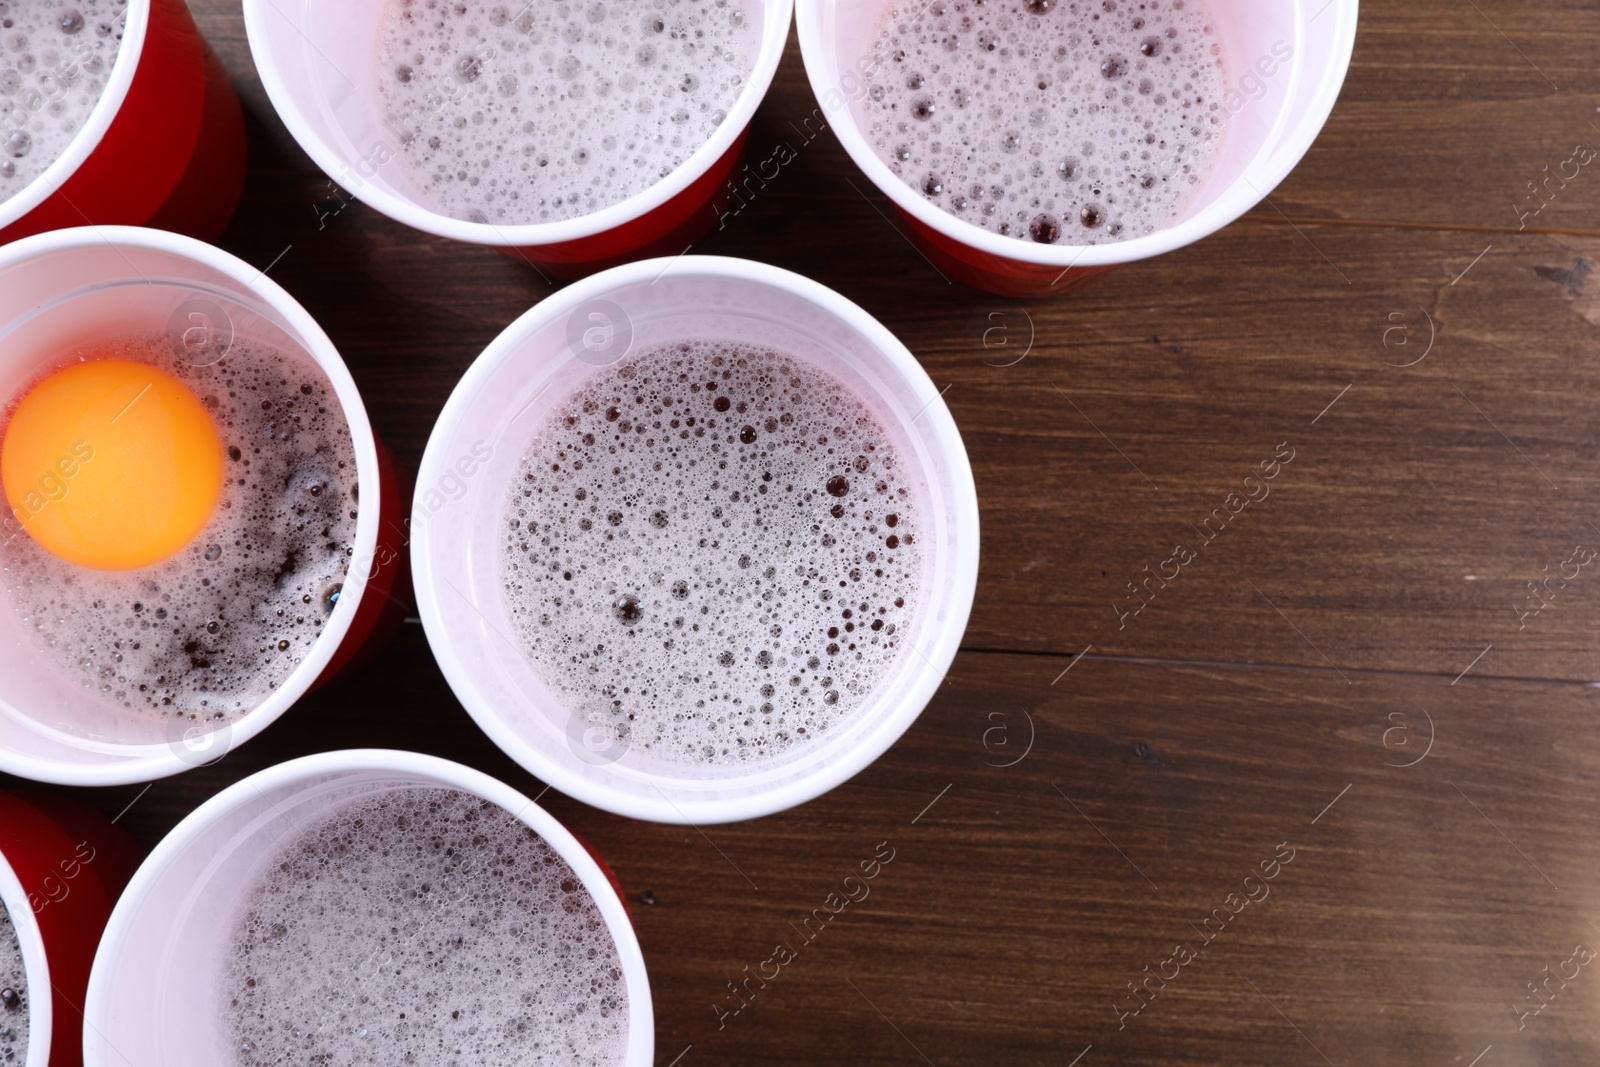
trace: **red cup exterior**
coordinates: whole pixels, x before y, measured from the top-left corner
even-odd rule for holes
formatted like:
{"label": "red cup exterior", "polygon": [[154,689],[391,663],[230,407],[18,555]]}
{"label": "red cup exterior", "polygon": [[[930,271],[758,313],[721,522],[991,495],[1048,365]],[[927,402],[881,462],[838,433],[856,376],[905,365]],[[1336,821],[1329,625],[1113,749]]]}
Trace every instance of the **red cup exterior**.
{"label": "red cup exterior", "polygon": [[[39,928],[49,973],[53,1020],[50,1035],[49,1067],[81,1067],[83,1023],[81,1011],[100,937],[118,897],[142,858],[138,848],[126,834],[101,815],[55,795],[0,791],[0,850],[23,887]],[[29,997],[47,993],[30,985]]]}
{"label": "red cup exterior", "polygon": [[896,210],[905,225],[912,241],[938,269],[954,280],[969,286],[1000,295],[1026,298],[1058,295],[1081,287],[1116,269],[1116,265],[1064,269],[992,255],[965,244],[929,227],[896,205]]}
{"label": "red cup exterior", "polygon": [[633,911],[629,900],[612,868],[602,856],[585,838],[573,833],[574,838],[584,849],[598,866],[622,903],[625,912],[631,922],[633,918]]}
{"label": "red cup exterior", "polygon": [[729,200],[731,179],[741,160],[749,128],[745,128],[727,151],[688,187],[658,207],[622,225],[582,238],[555,244],[505,248],[506,253],[525,260],[544,273],[565,280],[574,280],[627,262],[659,256],[680,255],[711,229]]}
{"label": "red cup exterior", "polygon": [[351,566],[367,568],[368,581],[355,617],[335,654],[311,688],[313,692],[342,673],[356,670],[370,662],[396,633],[415,606],[411,583],[405,508],[412,495],[403,485],[392,455],[382,440],[375,437],[379,478],[379,525],[376,543],[371,560],[353,560]]}
{"label": "red cup exterior", "polygon": [[50,230],[85,225],[143,225],[180,232],[209,242],[219,236],[231,218],[243,191],[247,154],[242,109],[228,74],[201,36],[183,0],[150,0],[149,21],[144,44],[127,94],[100,143],[56,191],[28,213],[0,231],[0,244]]}

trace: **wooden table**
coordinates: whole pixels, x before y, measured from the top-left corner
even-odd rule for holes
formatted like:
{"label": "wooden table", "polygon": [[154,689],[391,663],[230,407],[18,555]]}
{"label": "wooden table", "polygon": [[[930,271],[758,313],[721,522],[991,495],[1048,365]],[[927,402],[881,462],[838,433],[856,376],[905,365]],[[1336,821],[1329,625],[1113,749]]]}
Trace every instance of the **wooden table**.
{"label": "wooden table", "polygon": [[[622,820],[548,792],[543,803],[608,856],[629,894],[653,983],[660,1064],[1427,1064],[1492,1067],[1600,1061],[1600,969],[1579,964],[1600,938],[1600,739],[1590,736],[1600,669],[1600,566],[1573,563],[1600,548],[1592,469],[1600,434],[1590,409],[1600,390],[1600,168],[1584,167],[1533,217],[1530,187],[1600,137],[1597,14],[1580,0],[1377,0],[1366,7],[1345,92],[1318,143],[1269,201],[1215,237],[1057,300],[1022,305],[946,284],[890,226],[831,133],[814,140],[731,224],[696,250],[768,260],[837,288],[879,317],[923,360],[965,433],[982,501],[985,543],[975,611],[946,686],[899,745],[844,787],[794,812],[705,831]],[[203,28],[236,77],[248,112],[253,166],[243,209],[222,244],[277,279],[321,321],[347,358],[379,432],[413,471],[440,405],[481,347],[550,288],[511,258],[408,231],[358,204],[322,220],[338,199],[275,118],[252,68],[236,1],[193,0]],[[318,750],[377,743],[435,753],[478,766],[533,796],[544,788],[490,744],[452,696],[413,623],[370,668],[316,695],[220,764],[156,783],[85,794],[150,846],[203,798],[264,766]],[[727,984],[753,970],[884,841],[895,856],[873,885],[735,1015]],[[1129,583],[1160,567],[1262,460],[1292,450],[1267,499],[1251,504],[1135,613]],[[793,43],[749,142],[763,153],[814,107]],[[985,348],[981,330],[999,322],[1011,346]]]}

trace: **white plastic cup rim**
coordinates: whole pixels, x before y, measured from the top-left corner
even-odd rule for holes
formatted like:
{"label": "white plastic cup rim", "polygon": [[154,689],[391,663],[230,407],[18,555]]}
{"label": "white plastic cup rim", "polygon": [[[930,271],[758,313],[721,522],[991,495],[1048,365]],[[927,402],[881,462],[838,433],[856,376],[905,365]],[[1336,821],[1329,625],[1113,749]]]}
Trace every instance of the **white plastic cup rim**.
{"label": "white plastic cup rim", "polygon": [[[1272,153],[1270,164],[1247,172],[1216,199],[1190,217],[1146,236],[1100,245],[1042,244],[1001,235],[953,216],[919,194],[882,161],[848,114],[836,115],[831,127],[847,152],[874,185],[899,208],[942,236],[997,258],[1064,269],[1114,266],[1164,254],[1211,236],[1256,206],[1294,169],[1319,134],[1338,97],[1354,46],[1359,0],[1329,0],[1325,10],[1336,19],[1333,66],[1340,76],[1323,79],[1309,105],[1296,113],[1293,127]],[[800,51],[816,99],[825,102],[831,95],[844,95],[827,74],[827,44],[821,39],[822,10],[839,0],[796,0]]]}
{"label": "white plastic cup rim", "polygon": [[228,787],[191,812],[154,848],[133,876],[109,918],[96,955],[83,1007],[85,1052],[105,1044],[97,1022],[107,1019],[115,993],[106,975],[105,962],[117,956],[161,872],[212,824],[242,803],[260,799],[261,793],[305,779],[343,773],[384,772],[427,779],[495,803],[537,833],[577,874],[603,916],[618,951],[628,995],[629,1027],[625,1064],[650,1064],[654,1048],[653,1010],[644,958],[624,906],[599,864],[570,831],[519,791],[479,771],[439,757],[397,750],[357,749],[314,754],[269,767]]}
{"label": "white plastic cup rim", "polygon": [[27,982],[29,1040],[25,1058],[16,1067],[47,1067],[50,1060],[53,1025],[54,992],[43,940],[28,894],[5,857],[0,854],[0,904],[9,916],[16,934]]}
{"label": "white plastic cup rim", "polygon": [[83,164],[98,146],[116,118],[131,86],[141,57],[148,27],[151,0],[127,0],[126,19],[118,54],[100,97],[85,123],[63,151],[39,176],[0,204],[0,231],[26,216],[57,191]]}
{"label": "white plastic cup rim", "polygon": [[509,726],[492,702],[482,697],[456,651],[444,619],[431,549],[431,525],[420,512],[413,515],[412,566],[419,613],[436,660],[466,710],[498,746],[537,777],[569,796],[616,814],[662,823],[703,824],[738,821],[772,814],[812,800],[855,776],[888,750],[918,717],[934,695],[957,652],[974,599],[979,558],[979,522],[975,488],[968,458],[952,416],[916,358],[889,330],[859,306],[826,286],[779,267],[730,257],[687,255],[641,261],[604,271],[574,283],[542,301],[507,327],[472,364],[446,403],[424,454],[416,483],[420,487],[436,484],[447,470],[446,444],[469,414],[473,400],[528,337],[579,308],[620,288],[661,279],[668,273],[758,282],[800,297],[833,316],[871,343],[903,377],[924,382],[930,399],[919,419],[931,427],[943,448],[958,499],[951,585],[954,591],[932,641],[919,652],[932,669],[886,713],[863,743],[813,772],[781,786],[740,798],[697,801],[623,793],[549,758]]}
{"label": "white plastic cup rim", "polygon": [[[417,230],[453,240],[502,248],[532,248],[579,240],[622,227],[654,212],[698,180],[742,135],[767,92],[783,54],[793,16],[794,0],[756,0],[766,8],[758,57],[741,94],[713,135],[674,171],[640,193],[581,217],[548,223],[512,224],[477,223],[434,212],[406,198],[361,180],[350,192],[383,214]],[[330,179],[349,182],[351,173],[359,179],[362,161],[349,159],[312,128],[294,102],[270,47],[265,26],[267,18],[293,18],[279,9],[279,0],[243,0],[243,12],[252,56],[273,107],[298,144]],[[299,7],[308,8],[318,0],[300,0]]]}
{"label": "white plastic cup rim", "polygon": [[[203,241],[170,232],[139,227],[99,226],[52,231],[0,246],[0,271],[41,255],[95,245],[149,250],[185,258],[240,283],[295,332],[332,385],[350,431],[357,463],[359,492],[364,502],[380,501],[376,441],[356,384],[334,345],[309,313],[284,289],[250,264]],[[341,595],[341,610],[334,612],[302,662],[266,700],[227,726],[227,751],[261,733],[310,689],[331,661],[344,640],[366,591],[367,576],[356,569],[373,555],[377,541],[380,508],[369,505],[359,509],[353,561]],[[95,787],[132,784],[169,776],[195,766],[167,744],[128,745],[105,763],[55,761],[9,750],[0,742],[0,771],[36,781],[60,785]]]}

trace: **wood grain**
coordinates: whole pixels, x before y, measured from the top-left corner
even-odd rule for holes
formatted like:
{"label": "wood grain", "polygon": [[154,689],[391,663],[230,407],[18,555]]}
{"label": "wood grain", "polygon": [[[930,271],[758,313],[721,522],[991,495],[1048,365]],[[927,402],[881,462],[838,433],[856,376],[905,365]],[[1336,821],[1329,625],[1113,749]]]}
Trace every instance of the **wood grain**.
{"label": "wood grain", "polygon": [[[845,787],[794,812],[701,832],[614,819],[549,791],[540,801],[607,855],[627,888],[654,982],[660,1063],[1137,1064],[1587,1063],[1600,1056],[1599,977],[1585,969],[1518,1030],[1530,982],[1600,938],[1596,707],[1600,566],[1576,567],[1578,545],[1600,550],[1593,398],[1600,394],[1600,173],[1586,166],[1529,219],[1528,185],[1600,137],[1595,5],[1378,0],[1365,6],[1349,82],[1320,140],[1271,200],[1207,242],[1125,269],[1067,298],[1021,305],[947,284],[884,219],[886,207],[827,132],[807,141],[796,127],[814,108],[794,43],[750,134],[753,153],[787,142],[797,159],[699,252],[752,257],[805,273],[853,298],[894,330],[926,365],[962,428],[977,476],[985,536],[976,610],[948,683],[903,742]],[[253,162],[243,210],[221,244],[270,272],[321,321],[349,361],[379,432],[413,470],[441,405],[478,351],[551,287],[511,258],[417,234],[339,196],[277,122],[253,72],[235,3],[198,0],[192,6],[246,99]],[[150,845],[206,796],[256,770],[299,754],[376,742],[458,758],[537,796],[543,789],[479,733],[447,689],[414,624],[370,668],[315,695],[219,764],[154,784],[85,794]],[[1195,928],[1287,841],[1294,860],[1136,1015],[1128,987],[1203,936]],[[883,842],[895,853],[870,888],[809,941],[796,928]],[[770,958],[778,941],[799,951],[735,1016],[728,986]],[[1288,449],[1263,498],[1232,513],[1249,472]],[[1194,558],[1128,599],[1184,545]]]}

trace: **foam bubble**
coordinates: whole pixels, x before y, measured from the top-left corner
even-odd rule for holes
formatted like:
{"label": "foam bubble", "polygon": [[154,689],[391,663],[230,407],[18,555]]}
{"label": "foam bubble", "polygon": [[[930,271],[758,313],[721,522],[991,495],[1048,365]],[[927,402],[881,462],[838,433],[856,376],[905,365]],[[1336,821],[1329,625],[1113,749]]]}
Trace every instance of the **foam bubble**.
{"label": "foam bubble", "polygon": [[29,1006],[28,991],[18,935],[9,914],[4,907],[0,905],[0,1063],[24,1063],[27,1059],[29,1032]]}
{"label": "foam bubble", "polygon": [[377,75],[387,128],[400,144],[399,158],[431,209],[461,219],[509,224],[552,222],[588,214],[642,192],[681,165],[711,137],[746,86],[758,50],[755,23],[734,0],[658,0],[645,4],[592,0],[505,6],[454,0],[391,0],[380,30]]}
{"label": "foam bubble", "polygon": [[863,129],[875,150],[896,174],[946,212],[997,233],[1040,243],[1103,244],[1147,235],[1169,224],[1189,204],[1214,163],[1224,132],[1224,70],[1209,13],[1201,0],[941,0],[915,12],[889,6],[876,29],[863,108]]}
{"label": "foam bubble", "polygon": [[921,583],[921,488],[903,457],[908,454],[868,407],[840,382],[794,358],[764,347],[698,341],[649,348],[605,370],[553,412],[523,461],[505,507],[502,567],[511,617],[527,659],[573,710],[603,715],[635,751],[689,766],[759,761],[814,739],[850,719],[900,656]]}
{"label": "foam bubble", "polygon": [[[95,358],[121,358],[154,365],[180,379],[202,399],[217,425],[225,452],[223,492],[215,513],[203,532],[175,556],[148,568],[119,572],[80,569],[52,555],[23,533],[11,537],[0,553],[0,587],[54,669],[123,706],[201,722],[230,722],[263,701],[308,653],[335,607],[355,541],[358,483],[353,440],[330,382],[307,360],[240,336],[223,360],[202,368],[176,356],[161,336],[133,336],[87,346]],[[75,349],[49,368],[43,376],[78,357]],[[19,529],[8,513],[4,533]]]}
{"label": "foam bubble", "polygon": [[59,157],[83,126],[101,97],[121,44],[128,0],[0,0],[0,202],[18,193]]}
{"label": "foam bubble", "polygon": [[622,1063],[627,1037],[627,996],[618,952],[596,904],[570,867],[533,831],[500,807],[456,790],[408,788],[358,798],[306,828],[268,860],[235,922],[220,984],[230,1046],[239,1067],[291,1063],[391,1066],[481,1063],[597,1065]]}

